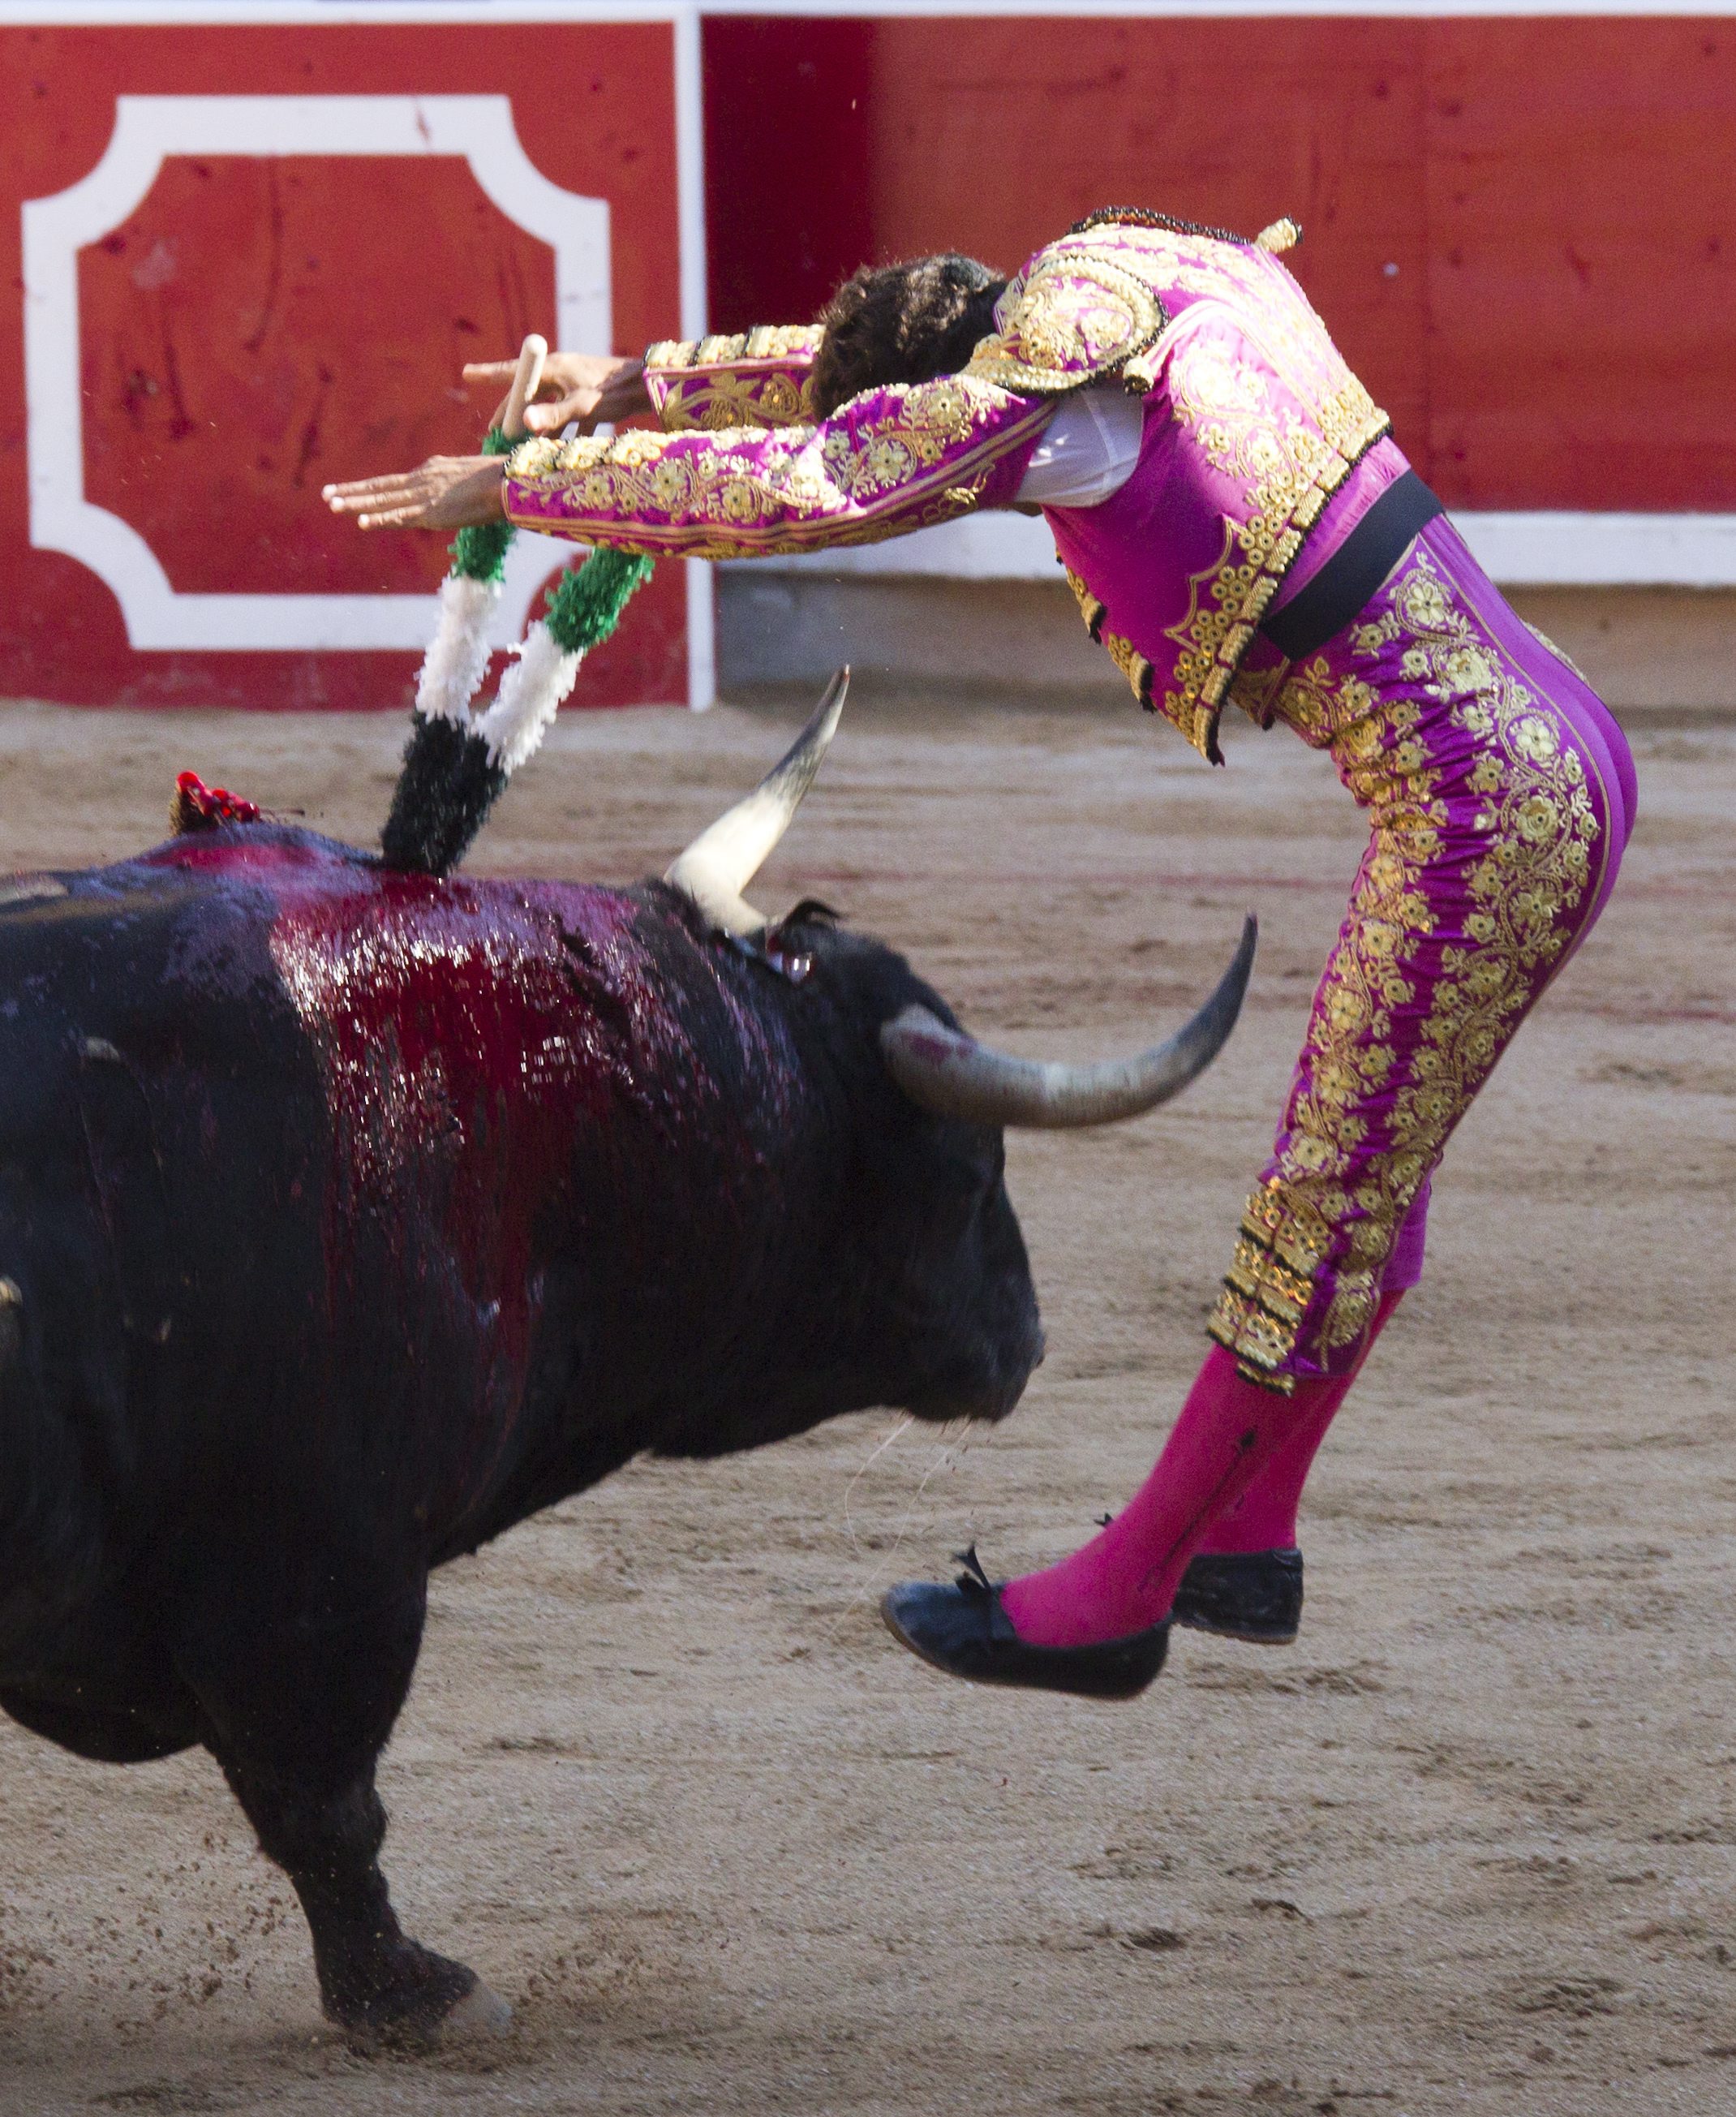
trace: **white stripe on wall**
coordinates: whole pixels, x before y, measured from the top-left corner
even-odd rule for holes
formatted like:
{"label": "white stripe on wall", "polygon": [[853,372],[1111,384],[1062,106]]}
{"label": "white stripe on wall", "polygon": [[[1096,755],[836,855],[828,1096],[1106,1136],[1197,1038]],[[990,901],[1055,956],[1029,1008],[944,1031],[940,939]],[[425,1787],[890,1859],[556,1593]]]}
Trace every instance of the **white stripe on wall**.
{"label": "white stripe on wall", "polygon": [[[1205,19],[1227,16],[1502,17],[1562,16],[1729,16],[1733,0],[1510,0],[1499,7],[1479,0],[0,0],[0,25],[339,24],[670,22],[675,25],[684,332],[695,335],[703,326],[705,240],[698,29],[702,15],[1020,16]],[[1454,517],[1481,562],[1503,585],[1736,587],[1736,514],[1468,513]],[[993,579],[1052,578],[1054,550],[1040,522],[997,514],[944,526],[882,546],[746,564],[794,570]],[[690,698],[699,706],[711,696],[709,569],[688,564]]]}

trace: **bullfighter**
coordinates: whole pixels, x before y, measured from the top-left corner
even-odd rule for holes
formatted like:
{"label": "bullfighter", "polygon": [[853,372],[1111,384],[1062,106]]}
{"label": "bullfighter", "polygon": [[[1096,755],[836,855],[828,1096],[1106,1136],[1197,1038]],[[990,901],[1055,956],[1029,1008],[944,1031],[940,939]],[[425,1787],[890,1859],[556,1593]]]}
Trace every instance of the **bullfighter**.
{"label": "bullfighter", "polygon": [[[1373,832],[1320,982],[1271,1155],[1250,1192],[1209,1330],[1213,1343],[1153,1471],[1123,1511],[1062,1563],[996,1584],[970,1554],[955,1585],[905,1583],[882,1605],[894,1634],[938,1668],[974,1679],[1122,1698],[1140,1690],[1162,1667],[1172,1621],[1273,1644],[1296,1637],[1302,1600],[1296,1509],[1310,1464],[1364,1358],[1421,1269],[1430,1179],[1452,1133],[1526,1014],[1601,913],[1635,814],[1634,768],[1619,728],[1580,673],[1516,616],[1475,560],[1280,258],[1298,232],[1282,220],[1251,239],[1137,209],[1098,212],[1036,253],[1011,280],[959,256],[860,270],[812,325],[652,346],[641,362],[555,357],[526,443],[508,459],[435,459],[409,473],[327,488],[329,503],[370,527],[447,527],[495,518],[592,544],[716,560],[872,542],[994,507],[1042,510],[1089,630],[1125,673],[1136,698],[1215,765],[1226,706],[1327,751]],[[647,409],[662,428],[595,437],[590,426]]]}

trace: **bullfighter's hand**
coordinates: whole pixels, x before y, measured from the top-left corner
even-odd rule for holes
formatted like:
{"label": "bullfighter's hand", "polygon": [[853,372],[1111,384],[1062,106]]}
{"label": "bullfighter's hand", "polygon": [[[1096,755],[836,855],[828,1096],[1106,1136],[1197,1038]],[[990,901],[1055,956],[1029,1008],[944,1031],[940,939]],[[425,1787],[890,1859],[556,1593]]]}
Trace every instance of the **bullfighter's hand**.
{"label": "bullfighter's hand", "polygon": [[504,487],[504,459],[498,457],[435,457],[408,472],[323,487],[322,496],[335,514],[353,515],[362,529],[409,528],[445,531],[502,519],[505,512]]}
{"label": "bullfighter's hand", "polygon": [[[581,434],[590,434],[598,423],[617,422],[648,412],[652,408],[643,382],[643,360],[554,352],[546,356],[536,396],[524,414],[527,430],[534,434],[559,433],[569,422],[577,422]],[[466,385],[507,389],[513,379],[516,362],[507,360],[466,364],[462,373]],[[504,397],[495,409],[491,423],[500,425],[507,406]]]}

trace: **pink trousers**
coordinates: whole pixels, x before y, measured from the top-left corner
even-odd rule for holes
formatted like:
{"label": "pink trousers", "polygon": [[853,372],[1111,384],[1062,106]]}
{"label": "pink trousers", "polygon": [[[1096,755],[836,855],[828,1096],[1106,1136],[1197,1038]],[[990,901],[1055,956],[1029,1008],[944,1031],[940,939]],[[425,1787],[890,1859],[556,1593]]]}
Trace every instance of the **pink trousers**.
{"label": "pink trousers", "polygon": [[1382,1293],[1414,1284],[1421,1268],[1430,1180],[1451,1133],[1527,1011],[1603,909],[1631,828],[1636,791],[1632,759],[1619,727],[1579,673],[1511,611],[1444,517],[1431,523],[1357,620],[1305,661],[1249,670],[1238,680],[1237,700],[1264,721],[1279,720],[1333,757],[1341,778],[1371,817],[1372,838],[1319,986],[1272,1157],[1247,1204],[1232,1266],[1209,1327],[1245,1377],[1288,1394],[1300,1380],[1344,1376],[1353,1368]]}

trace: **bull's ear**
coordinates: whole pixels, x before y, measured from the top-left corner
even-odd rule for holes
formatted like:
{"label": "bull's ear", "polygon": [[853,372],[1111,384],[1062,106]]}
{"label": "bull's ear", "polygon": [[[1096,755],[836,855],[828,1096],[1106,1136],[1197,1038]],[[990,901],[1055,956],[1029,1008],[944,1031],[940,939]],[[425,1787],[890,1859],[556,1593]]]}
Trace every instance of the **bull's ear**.
{"label": "bull's ear", "polygon": [[805,925],[820,925],[834,928],[843,922],[843,914],[818,898],[803,897],[778,922],[776,932],[781,934],[788,929]]}
{"label": "bull's ear", "polygon": [[847,666],[838,671],[796,742],[750,795],[721,817],[689,845],[666,871],[665,880],[690,899],[715,928],[739,938],[754,938],[764,933],[767,920],[740,894],[787,830],[817,770],[839,724],[850,682]]}

